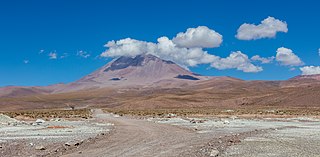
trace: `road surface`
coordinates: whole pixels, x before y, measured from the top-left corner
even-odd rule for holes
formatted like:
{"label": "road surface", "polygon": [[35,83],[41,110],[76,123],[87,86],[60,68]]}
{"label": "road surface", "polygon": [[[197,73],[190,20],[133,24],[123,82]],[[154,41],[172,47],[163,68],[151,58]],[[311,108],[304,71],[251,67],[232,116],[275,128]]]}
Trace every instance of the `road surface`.
{"label": "road surface", "polygon": [[[114,131],[106,138],[102,140],[99,140],[93,144],[89,145],[85,148],[79,151],[64,155],[66,157],[76,156],[91,157],[101,157],[105,156],[112,157],[125,157],[132,156],[143,157],[156,156],[160,157],[195,156],[198,149],[207,143],[212,139],[212,135],[206,134],[199,134],[192,130],[165,124],[160,124],[143,120],[127,118],[125,117],[115,117],[109,114],[104,113],[101,109],[95,109],[93,112],[93,116],[99,121],[104,121],[115,124]],[[81,154],[78,152],[81,151]]]}

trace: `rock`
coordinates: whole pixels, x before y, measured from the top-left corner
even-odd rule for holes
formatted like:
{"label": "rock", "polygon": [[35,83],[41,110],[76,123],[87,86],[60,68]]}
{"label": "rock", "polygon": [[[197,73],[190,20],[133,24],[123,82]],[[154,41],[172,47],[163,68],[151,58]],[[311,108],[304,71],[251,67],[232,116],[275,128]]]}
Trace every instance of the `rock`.
{"label": "rock", "polygon": [[69,147],[70,145],[71,147],[71,143],[70,142],[66,142],[64,145]]}
{"label": "rock", "polygon": [[54,119],[50,119],[50,121],[56,121],[54,122],[64,121],[64,119],[60,118],[52,118]]}
{"label": "rock", "polygon": [[169,118],[176,117],[178,115],[171,113],[170,113],[165,116],[165,117]]}
{"label": "rock", "polygon": [[193,119],[189,121],[191,122],[189,123],[195,123],[197,122]]}
{"label": "rock", "polygon": [[229,124],[231,123],[227,120],[225,120],[224,119],[223,124]]}
{"label": "rock", "polygon": [[45,150],[46,148],[44,146],[40,145],[38,146],[36,146],[35,149],[38,150]]}
{"label": "rock", "polygon": [[67,147],[72,146],[78,146],[82,144],[84,142],[82,141],[69,141],[65,143],[65,146],[69,146]]}
{"label": "rock", "polygon": [[191,122],[189,123],[204,123],[206,121],[201,119],[199,120],[193,119],[189,121]]}
{"label": "rock", "polygon": [[219,155],[219,151],[215,149],[213,149],[212,151],[211,149],[210,156],[211,157],[217,157]]}
{"label": "rock", "polygon": [[230,118],[233,120],[238,119],[238,117],[236,116],[231,116]]}
{"label": "rock", "polygon": [[74,146],[78,146],[82,144],[84,142],[82,141],[78,142],[76,142],[75,141]]}
{"label": "rock", "polygon": [[46,122],[44,121],[46,120],[41,119],[37,119],[35,122],[38,126],[39,125]]}

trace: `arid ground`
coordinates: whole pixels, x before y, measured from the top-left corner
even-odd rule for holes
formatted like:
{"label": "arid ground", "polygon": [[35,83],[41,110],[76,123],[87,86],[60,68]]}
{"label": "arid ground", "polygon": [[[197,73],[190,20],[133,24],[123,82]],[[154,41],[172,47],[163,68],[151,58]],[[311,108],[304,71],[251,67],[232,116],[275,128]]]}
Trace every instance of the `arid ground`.
{"label": "arid ground", "polygon": [[[8,116],[2,115],[0,119],[1,122],[0,135],[1,156],[122,156],[174,156],[251,156],[290,156],[294,157],[307,156],[315,157],[319,155],[320,125],[320,120],[315,116],[296,116],[270,113],[263,116],[254,114],[240,114],[230,110],[225,111],[226,114],[215,115],[182,113],[182,111],[169,113],[169,110],[150,111],[130,112],[110,111],[110,109],[96,109],[86,110],[83,109],[79,110],[53,110],[26,112],[3,112]],[[43,121],[38,121],[42,117]],[[9,117],[15,117],[15,119]]]}

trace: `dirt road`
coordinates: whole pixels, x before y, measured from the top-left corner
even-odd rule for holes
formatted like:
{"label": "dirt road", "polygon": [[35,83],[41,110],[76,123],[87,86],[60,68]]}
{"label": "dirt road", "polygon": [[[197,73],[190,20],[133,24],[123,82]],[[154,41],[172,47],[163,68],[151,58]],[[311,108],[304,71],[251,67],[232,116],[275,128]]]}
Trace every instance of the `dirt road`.
{"label": "dirt road", "polygon": [[106,156],[110,157],[115,156],[119,157],[120,156],[163,156],[167,157],[172,156],[196,156],[195,152],[202,146],[204,145],[212,139],[212,135],[206,134],[198,134],[191,130],[165,124],[157,124],[143,120],[133,119],[122,117],[115,117],[109,114],[105,114],[102,110],[96,109],[93,113],[94,117],[99,121],[103,121],[110,122],[115,124],[115,129],[106,139],[100,140],[93,144],[89,145],[80,151],[82,153],[76,152],[64,155],[67,157],[74,156],[83,156],[87,157],[102,156]]}
{"label": "dirt road", "polygon": [[[92,112],[94,117],[93,122],[102,123],[113,123],[114,127],[110,134],[97,139],[92,143],[83,145],[76,149],[64,152],[65,157],[81,156],[86,157],[148,157],[152,156],[163,157],[170,157],[209,156],[214,150],[218,150],[220,156],[239,156],[243,157],[260,156],[313,156],[318,157],[319,152],[317,148],[319,147],[320,134],[319,127],[320,121],[313,119],[298,118],[296,119],[263,119],[227,119],[212,119],[202,123],[193,123],[188,120],[179,118],[170,118],[165,120],[156,118],[152,120],[141,120],[128,117],[117,117],[111,114],[105,113],[101,109],[96,109]],[[194,130],[196,125],[197,131]]]}

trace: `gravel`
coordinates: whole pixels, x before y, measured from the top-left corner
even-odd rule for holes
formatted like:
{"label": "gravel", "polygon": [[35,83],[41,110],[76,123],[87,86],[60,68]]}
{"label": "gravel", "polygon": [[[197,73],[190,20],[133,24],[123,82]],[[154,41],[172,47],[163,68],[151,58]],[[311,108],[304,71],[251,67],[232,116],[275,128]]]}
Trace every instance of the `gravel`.
{"label": "gravel", "polygon": [[[61,120],[63,119],[49,121],[39,120],[27,122],[21,122],[9,117],[0,114],[0,120],[3,124],[0,127],[0,147],[2,147],[0,152],[0,156],[39,156],[46,155],[54,153],[58,153],[60,151],[64,151],[65,143],[69,142],[71,147],[76,147],[83,143],[84,140],[91,139],[97,137],[97,135],[106,134],[112,129],[113,125],[109,123],[98,123],[92,120],[85,120],[75,121]],[[15,123],[18,125],[8,125],[3,122]]]}

